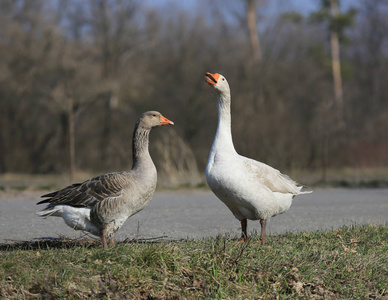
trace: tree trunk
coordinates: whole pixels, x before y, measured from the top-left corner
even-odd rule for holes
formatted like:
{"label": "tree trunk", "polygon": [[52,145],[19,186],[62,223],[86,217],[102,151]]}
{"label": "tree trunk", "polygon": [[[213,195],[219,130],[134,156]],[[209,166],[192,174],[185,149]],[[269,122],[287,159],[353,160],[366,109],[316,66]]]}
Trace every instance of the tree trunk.
{"label": "tree trunk", "polygon": [[74,126],[75,128],[74,121],[74,106],[73,102],[74,102],[72,97],[68,97],[68,116],[69,136],[69,144],[70,164],[70,182],[74,182],[76,170],[75,159],[75,133]]}
{"label": "tree trunk", "polygon": [[[338,33],[332,30],[331,35],[331,40],[330,38],[331,43],[332,63],[333,81],[334,87],[335,101],[337,108],[339,120],[341,122],[343,118],[343,92],[341,72],[340,61],[340,49],[339,42]],[[330,5],[332,17],[335,18],[339,12],[337,0],[330,0]]]}
{"label": "tree trunk", "polygon": [[102,133],[101,140],[101,162],[102,160],[101,167],[102,165],[104,171],[109,170],[109,172],[112,168],[112,164],[111,149],[109,146],[111,141],[112,118],[111,103],[111,98],[110,95],[108,99],[104,99],[104,116]]}
{"label": "tree trunk", "polygon": [[259,39],[257,29],[256,15],[257,1],[255,0],[246,0],[247,8],[247,20],[249,33],[252,52],[252,57],[254,62],[256,63],[260,63],[261,61],[261,51]]}
{"label": "tree trunk", "polygon": [[323,102],[322,113],[322,147],[321,160],[322,176],[321,180],[325,183],[327,180],[327,171],[329,164],[329,140],[330,136],[329,131],[329,127],[330,125],[328,119],[328,115],[329,105],[328,100],[327,100]]}

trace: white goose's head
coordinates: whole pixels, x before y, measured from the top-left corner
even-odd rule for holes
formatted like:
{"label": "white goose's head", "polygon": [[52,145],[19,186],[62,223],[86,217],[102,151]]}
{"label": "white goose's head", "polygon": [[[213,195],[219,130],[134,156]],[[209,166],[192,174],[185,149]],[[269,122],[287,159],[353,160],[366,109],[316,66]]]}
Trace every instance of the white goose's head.
{"label": "white goose's head", "polygon": [[217,90],[216,91],[222,94],[228,95],[230,94],[230,90],[229,85],[226,79],[223,75],[217,73],[213,74],[208,72],[205,75],[205,81],[210,85],[215,86],[213,87]]}

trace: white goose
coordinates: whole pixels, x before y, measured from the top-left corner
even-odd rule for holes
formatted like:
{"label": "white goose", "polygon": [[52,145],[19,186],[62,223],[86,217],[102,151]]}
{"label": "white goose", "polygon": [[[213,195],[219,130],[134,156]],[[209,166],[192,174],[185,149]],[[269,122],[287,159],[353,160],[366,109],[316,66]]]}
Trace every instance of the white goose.
{"label": "white goose", "polygon": [[245,241],[247,237],[247,219],[252,220],[260,220],[261,228],[261,232],[260,239],[261,243],[265,243],[266,237],[266,222],[269,218],[285,212],[291,206],[293,198],[297,195],[311,192],[301,192],[302,187],[292,180],[287,176],[282,174],[277,170],[263,163],[245,157],[238,154],[234,148],[231,131],[231,114],[230,110],[231,100],[230,89],[227,81],[224,76],[217,74],[206,73],[205,79],[208,84],[213,86],[217,92],[218,124],[214,141],[210,153],[206,169],[206,179],[209,186],[213,192],[231,211],[234,215],[241,223],[242,234],[241,241]]}
{"label": "white goose", "polygon": [[110,244],[114,245],[113,235],[129,217],[142,210],[152,199],[157,183],[157,172],[148,150],[149,140],[149,134],[152,128],[163,125],[175,124],[156,111],[148,111],[143,114],[136,123],[133,135],[132,147],[133,151],[133,165],[131,170],[127,172],[117,172],[105,174],[88,180],[82,183],[77,183],[55,192],[41,196],[46,199],[36,204],[48,203],[47,207],[36,214],[42,217],[54,216],[63,218],[66,224],[76,230],[81,230],[89,232],[94,235],[101,237],[102,247],[107,249],[107,238]]}

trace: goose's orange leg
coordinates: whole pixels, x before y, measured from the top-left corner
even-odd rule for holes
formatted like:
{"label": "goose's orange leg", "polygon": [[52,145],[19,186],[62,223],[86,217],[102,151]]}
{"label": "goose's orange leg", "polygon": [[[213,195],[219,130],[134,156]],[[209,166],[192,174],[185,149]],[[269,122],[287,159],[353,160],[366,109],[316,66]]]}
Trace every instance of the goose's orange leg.
{"label": "goose's orange leg", "polygon": [[266,220],[264,219],[260,219],[261,228],[260,243],[263,244],[265,243],[266,239]]}
{"label": "goose's orange leg", "polygon": [[241,219],[241,225],[242,233],[241,240],[240,238],[239,242],[245,242],[247,238],[247,219],[243,219],[242,221]]}
{"label": "goose's orange leg", "polygon": [[102,247],[103,249],[107,249],[107,245],[106,234],[106,229],[104,228],[101,233],[101,237]]}

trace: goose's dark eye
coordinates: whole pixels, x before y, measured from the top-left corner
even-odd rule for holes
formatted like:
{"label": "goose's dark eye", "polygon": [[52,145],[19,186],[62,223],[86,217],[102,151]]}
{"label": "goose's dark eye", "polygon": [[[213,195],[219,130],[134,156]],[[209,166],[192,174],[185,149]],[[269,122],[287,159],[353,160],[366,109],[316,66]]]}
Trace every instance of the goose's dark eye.
{"label": "goose's dark eye", "polygon": [[153,114],[153,117],[156,117],[156,114]]}
{"label": "goose's dark eye", "polygon": [[226,78],[222,78],[223,82],[225,79]]}

